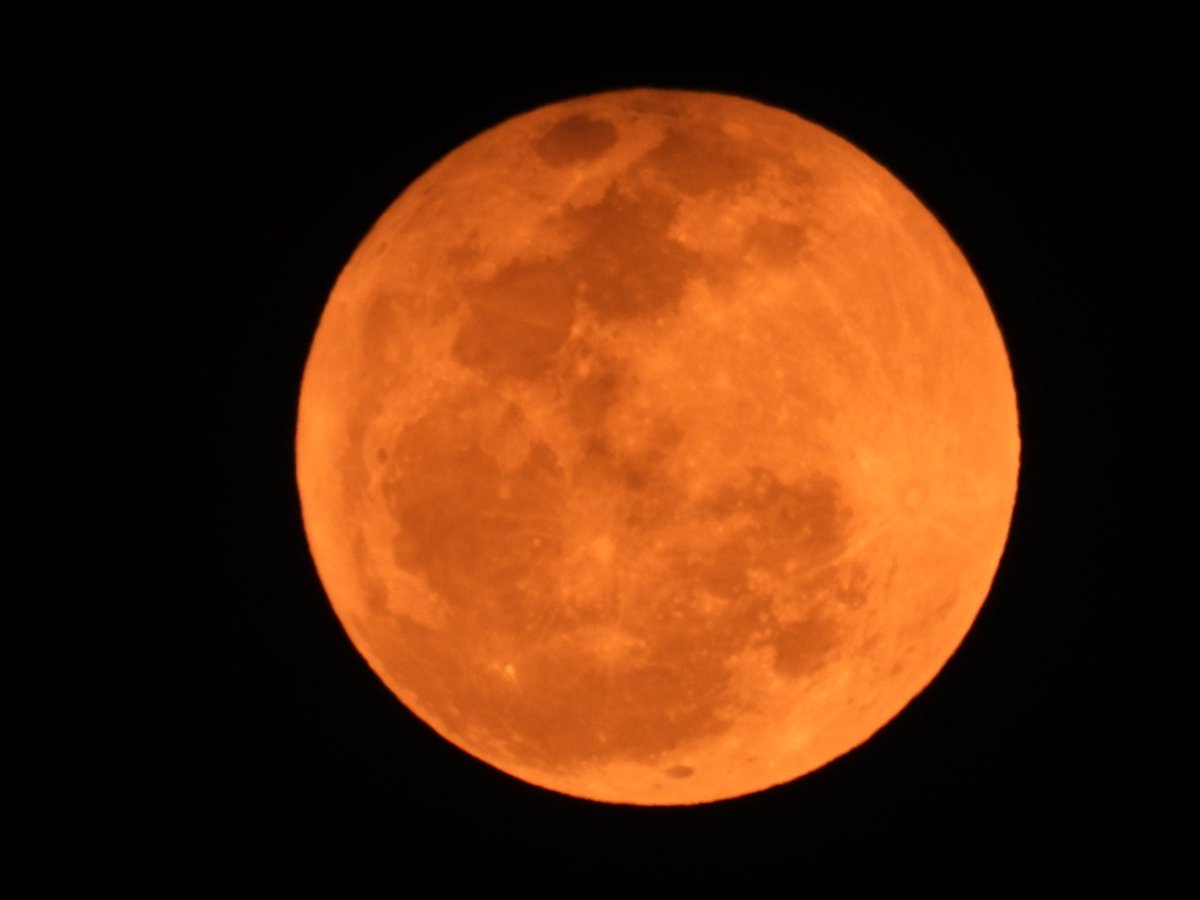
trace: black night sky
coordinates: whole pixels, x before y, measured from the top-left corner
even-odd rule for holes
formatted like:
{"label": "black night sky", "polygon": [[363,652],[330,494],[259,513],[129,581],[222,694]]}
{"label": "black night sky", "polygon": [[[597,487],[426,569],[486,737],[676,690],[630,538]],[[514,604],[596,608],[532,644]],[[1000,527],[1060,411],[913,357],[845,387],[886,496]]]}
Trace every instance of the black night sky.
{"label": "black night sky", "polygon": [[[297,883],[327,895],[369,885],[413,897],[486,887],[571,897],[588,891],[848,893],[939,882],[967,897],[996,886],[1142,884],[1151,896],[1194,880],[1198,835],[1183,735],[1197,696],[1177,654],[1183,589],[1153,557],[1170,553],[1151,506],[1176,493],[1174,448],[1160,412],[1189,406],[1179,381],[1156,374],[1188,283],[1169,274],[1177,244],[1159,234],[1178,195],[1180,145],[1170,142],[1179,54],[1168,47],[1169,23],[1037,20],[1014,13],[924,20],[902,16],[718,13],[562,12],[546,20],[448,9],[443,15],[308,13],[276,4],[253,20],[207,16],[159,22],[106,17],[13,27],[6,69],[9,210],[9,428],[27,462],[10,470],[18,530],[4,654],[13,665],[3,752],[8,815],[22,835],[13,858],[43,879],[154,894],[259,895]],[[906,182],[956,238],[993,303],[1015,370],[1025,454],[1007,555],[974,630],[937,680],[871,742],[801,781],[750,797],[689,810],[594,805],[527,786],[454,749],[399,705],[356,653],[325,599],[302,533],[292,460],[296,399],[308,344],[338,270],[376,217],[424,168],[481,130],[544,102],[634,85],[732,92],[792,110],[846,137]]]}

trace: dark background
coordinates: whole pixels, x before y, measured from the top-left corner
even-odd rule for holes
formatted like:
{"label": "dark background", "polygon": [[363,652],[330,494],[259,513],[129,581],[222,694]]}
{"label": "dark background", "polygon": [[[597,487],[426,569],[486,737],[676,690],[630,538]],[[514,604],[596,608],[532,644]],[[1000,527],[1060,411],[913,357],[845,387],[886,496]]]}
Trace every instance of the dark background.
{"label": "dark background", "polygon": [[[9,676],[3,786],[21,835],[12,857],[50,879],[157,892],[257,893],[279,885],[379,885],[407,895],[551,885],[564,897],[611,885],[684,894],[729,885],[744,893],[950,882],[966,894],[1014,880],[1029,886],[1132,883],[1159,890],[1192,881],[1198,842],[1185,729],[1196,694],[1180,648],[1187,583],[1174,577],[1160,500],[1186,508],[1179,476],[1188,447],[1169,434],[1193,404],[1183,378],[1158,369],[1194,287],[1176,271],[1185,243],[1164,227],[1182,201],[1183,145],[1174,133],[1183,56],[1169,39],[1177,24],[1138,18],[1053,21],[1020,13],[940,17],[684,11],[671,18],[601,10],[537,19],[451,9],[443,15],[312,13],[276,6],[255,17],[92,18],[15,23],[6,39],[8,270],[6,389],[12,448],[13,592],[3,639]],[[754,796],[688,810],[591,805],[516,782],[446,744],[398,703],[354,651],[325,598],[304,542],[292,462],[295,409],[307,348],[335,276],[374,219],[423,169],[479,131],[541,103],[633,85],[732,92],[792,110],[846,137],[905,181],[956,238],[989,295],[1011,354],[1020,407],[1024,462],[1010,541],[991,595],[969,637],[935,682],[868,744],[800,781]]]}

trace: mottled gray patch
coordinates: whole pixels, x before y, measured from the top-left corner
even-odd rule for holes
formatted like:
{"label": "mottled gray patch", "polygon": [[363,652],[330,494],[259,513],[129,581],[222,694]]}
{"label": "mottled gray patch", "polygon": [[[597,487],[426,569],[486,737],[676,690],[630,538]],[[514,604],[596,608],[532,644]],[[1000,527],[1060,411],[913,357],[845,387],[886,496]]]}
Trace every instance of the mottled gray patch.
{"label": "mottled gray patch", "polygon": [[391,349],[408,351],[403,339],[403,331],[400,325],[402,311],[406,306],[412,308],[411,299],[403,293],[390,289],[382,289],[374,292],[367,304],[362,323],[360,338],[364,356],[373,361],[384,358]]}
{"label": "mottled gray patch", "polygon": [[481,256],[477,232],[473,231],[465,240],[446,251],[446,261],[455,268],[464,268],[469,267],[477,263]]}
{"label": "mottled gray patch", "polygon": [[845,544],[848,513],[841,503],[841,492],[835,480],[816,477],[797,484],[784,483],[773,471],[760,467],[752,467],[744,480],[728,485],[700,505],[705,518],[726,524],[721,537],[701,545],[689,565],[704,587],[724,595],[747,590],[746,578],[750,568],[772,571],[782,575],[791,561],[797,561],[807,570],[823,566],[837,554]]}
{"label": "mottled gray patch", "polygon": [[754,152],[754,147],[731,137],[713,123],[689,123],[669,127],[662,142],[643,158],[643,164],[648,166],[666,181],[688,196],[699,196],[716,191],[731,192],[754,179],[762,167],[761,157]]}
{"label": "mottled gray patch", "polygon": [[612,188],[598,204],[564,213],[559,224],[573,239],[570,250],[563,258],[513,262],[486,281],[469,287],[466,316],[452,349],[459,362],[492,377],[537,378],[546,372],[571,331],[577,299],[588,304],[602,321],[654,316],[678,307],[688,280],[701,271],[701,258],[668,235],[678,206],[675,200],[652,193],[632,197]]}
{"label": "mottled gray patch", "polygon": [[[635,650],[617,662],[587,652],[589,628],[615,626],[616,607],[606,602],[581,610],[562,603],[565,476],[547,447],[538,444],[517,474],[504,476],[491,455],[476,414],[478,399],[468,391],[406,427],[393,452],[387,498],[403,534],[395,547],[396,564],[421,576],[448,604],[448,626],[436,632],[405,622],[394,653],[398,677],[424,696],[449,729],[481,751],[562,772],[593,762],[654,759],[727,732],[734,724],[717,712],[728,705],[728,659],[754,641],[772,601],[746,584],[748,567],[781,572],[789,559],[825,560],[845,544],[844,516],[836,483],[824,478],[790,485],[768,470],[754,469],[703,503],[693,505],[677,490],[624,491],[627,470],[641,466],[654,477],[677,435],[667,428],[657,449],[653,440],[634,458],[600,442],[589,482],[573,482],[573,489],[604,490],[606,484],[649,509],[626,508],[623,526],[636,535],[674,535],[675,544],[630,561],[613,583],[627,594],[617,626]],[[838,636],[819,614],[819,607],[779,628],[769,640],[780,672],[796,676],[819,666]],[[663,527],[693,515],[705,528],[672,530]],[[729,602],[714,608],[701,606],[700,598],[723,591]],[[692,776],[691,769],[681,764],[662,770],[673,780]],[[606,404],[601,401],[594,415],[602,421]]]}
{"label": "mottled gray patch", "polygon": [[[653,425],[650,435],[633,447],[622,444],[601,419],[586,436],[584,452],[575,473],[583,483],[625,498],[625,526],[648,531],[669,526],[680,513],[681,489],[668,481],[666,466],[684,438],[683,430],[672,421],[665,419]],[[644,490],[651,485],[655,486],[653,490]]]}
{"label": "mottled gray patch", "polygon": [[806,248],[807,242],[806,229],[800,225],[761,216],[747,228],[744,239],[745,247],[752,259],[756,256],[772,266],[783,266],[794,264]]}
{"label": "mottled gray patch", "polygon": [[570,271],[560,263],[550,260],[512,263],[486,282],[475,286],[468,300],[468,316],[456,336],[452,351],[461,363],[491,376],[502,377],[535,378],[547,370],[554,355],[566,340],[573,322],[575,285]]}
{"label": "mottled gray patch", "polygon": [[505,474],[500,469],[480,429],[476,397],[466,395],[439,407],[405,427],[396,445],[385,488],[386,500],[400,531],[393,550],[396,566],[419,574],[451,606],[468,614],[474,622],[507,629],[520,628],[523,618],[538,619],[545,603],[550,601],[549,581],[561,549],[561,500],[563,475],[550,448],[537,442],[518,471]]}
{"label": "mottled gray patch", "polygon": [[576,114],[558,122],[536,142],[535,149],[540,158],[548,164],[557,167],[596,159],[617,143],[617,129],[611,122],[584,114]]}
{"label": "mottled gray patch", "polygon": [[585,301],[604,319],[626,319],[660,314],[678,307],[688,280],[701,271],[702,258],[669,236],[678,206],[678,201],[655,193],[627,195],[612,187],[600,203],[568,213],[564,224],[579,237],[565,265],[581,285]]}
{"label": "mottled gray patch", "polygon": [[[830,614],[864,603],[866,583],[860,567],[841,559],[850,529],[850,511],[844,506],[839,484],[831,478],[813,477],[798,483],[784,483],[775,473],[761,467],[748,470],[747,477],[727,486],[702,505],[705,521],[724,524],[711,539],[694,541],[684,548],[680,561],[694,588],[732,600],[719,628],[734,642],[751,643],[753,633],[760,633],[764,621],[776,622],[765,642],[774,649],[776,669],[792,677],[818,669],[840,638]],[[767,573],[787,595],[769,596],[756,591],[749,573]],[[792,607],[784,612],[776,606],[786,602]]]}
{"label": "mottled gray patch", "polygon": [[784,626],[772,641],[775,651],[774,667],[783,674],[794,677],[809,674],[821,668],[831,651],[838,647],[838,628],[815,612],[802,622]]}
{"label": "mottled gray patch", "polygon": [[622,392],[623,383],[628,377],[624,367],[609,357],[587,359],[589,367],[585,374],[574,378],[568,389],[567,410],[573,425],[586,432],[602,432],[608,412],[615,406]]}

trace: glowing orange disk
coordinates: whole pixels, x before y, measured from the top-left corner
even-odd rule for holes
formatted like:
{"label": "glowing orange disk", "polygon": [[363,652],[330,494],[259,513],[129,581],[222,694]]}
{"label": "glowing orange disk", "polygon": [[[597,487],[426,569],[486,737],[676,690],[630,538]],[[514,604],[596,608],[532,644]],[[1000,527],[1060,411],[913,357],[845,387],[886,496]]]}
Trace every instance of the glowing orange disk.
{"label": "glowing orange disk", "polygon": [[643,804],[697,803],[740,795],[802,776],[868,739],[932,679],[963,638],[984,600],[1003,548],[1015,495],[1019,446],[1014,390],[1005,349],[985,297],[958,249],[923,205],[885,170],[840,138],[789,113],[732,96],[637,89],[570,100],[514,118],[459,147],[408,188],[363,240],[336,284],[314,340],[300,398],[296,461],[305,525],[321,578],[348,633],[375,670],[409,708],[457,746],[526,781],[585,798]]}

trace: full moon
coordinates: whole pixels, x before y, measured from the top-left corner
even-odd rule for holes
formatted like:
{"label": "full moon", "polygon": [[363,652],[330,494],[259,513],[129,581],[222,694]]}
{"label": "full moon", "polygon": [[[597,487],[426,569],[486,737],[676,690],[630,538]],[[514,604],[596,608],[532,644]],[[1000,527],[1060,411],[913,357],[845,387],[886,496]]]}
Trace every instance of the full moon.
{"label": "full moon", "polygon": [[643,805],[696,804],[752,793],[809,773],[868,740],[930,682],[963,640],[989,591],[1006,539],[1017,487],[1019,436],[1013,377],[997,323],[968,262],[935,218],[892,174],[841,138],[794,114],[742,98],[709,93],[641,89],[598,94],[547,106],[508,120],[456,148],[408,187],[363,239],[334,286],[310,349],[299,400],[295,461],[304,525],[321,580],[351,640],[380,678],[414,714],[459,748],[519,779],[580,798]]}

